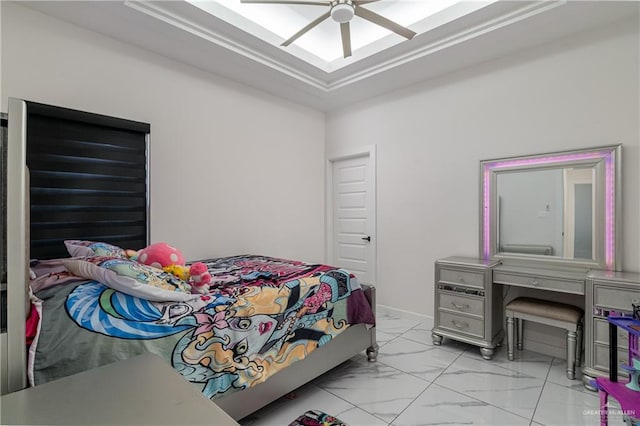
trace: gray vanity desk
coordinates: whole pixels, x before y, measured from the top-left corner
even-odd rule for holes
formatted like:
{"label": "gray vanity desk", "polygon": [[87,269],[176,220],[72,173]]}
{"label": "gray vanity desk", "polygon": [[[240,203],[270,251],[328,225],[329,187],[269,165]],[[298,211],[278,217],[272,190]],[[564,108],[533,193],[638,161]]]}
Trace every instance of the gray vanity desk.
{"label": "gray vanity desk", "polygon": [[[494,350],[504,335],[504,303],[509,301],[505,288],[517,287],[535,290],[540,299],[554,300],[561,294],[573,304],[585,308],[585,350],[583,374],[585,382],[596,376],[607,374],[609,361],[606,315],[612,312],[630,314],[633,300],[640,300],[640,274],[624,272],[621,262],[621,193],[622,175],[621,164],[622,144],[566,151],[480,161],[479,222],[479,259],[463,258],[449,258],[435,261],[435,300],[433,342],[438,345],[446,337],[477,345],[485,359],[491,359]],[[627,339],[621,335],[617,341],[623,346]]]}
{"label": "gray vanity desk", "polygon": [[[640,273],[597,270],[582,271],[578,269],[546,268],[537,268],[502,265],[493,268],[493,284],[497,284],[531,288],[541,290],[579,295],[584,295],[584,299],[576,298],[574,302],[584,308],[584,353],[582,369],[584,386],[595,391],[589,381],[599,376],[609,376],[609,329],[607,319],[607,315],[617,315],[632,316],[633,312],[632,304],[640,304]],[[619,365],[627,363],[628,337],[626,331],[618,329],[618,355]],[[626,375],[625,371],[619,370],[619,375]],[[549,299],[554,296],[549,292]]]}
{"label": "gray vanity desk", "polygon": [[[504,303],[509,301],[503,298],[504,290],[509,286],[543,290],[546,299],[553,300],[555,293],[575,295],[574,304],[584,309],[584,364],[582,368],[584,385],[591,390],[590,380],[599,376],[607,376],[609,372],[609,330],[606,317],[611,314],[632,316],[632,304],[640,304],[640,273],[597,270],[585,270],[556,266],[542,267],[462,257],[451,257],[435,261],[435,296],[434,323],[432,338],[434,345],[440,345],[444,337],[479,346],[483,359],[490,360],[504,337]],[[625,330],[618,330],[618,364],[626,363],[628,339]],[[619,375],[627,374],[620,370]]]}
{"label": "gray vanity desk", "polygon": [[[496,347],[500,345],[504,335],[504,289],[508,286],[521,287],[547,291],[549,299],[553,299],[553,292],[572,294],[580,296],[584,295],[588,271],[573,268],[553,267],[540,267],[504,264],[499,261],[459,257],[452,257],[435,261],[435,288],[434,327],[431,332],[434,345],[440,345],[444,337],[479,346],[482,357],[487,360],[491,360]],[[575,304],[582,305],[582,298],[578,298]]]}

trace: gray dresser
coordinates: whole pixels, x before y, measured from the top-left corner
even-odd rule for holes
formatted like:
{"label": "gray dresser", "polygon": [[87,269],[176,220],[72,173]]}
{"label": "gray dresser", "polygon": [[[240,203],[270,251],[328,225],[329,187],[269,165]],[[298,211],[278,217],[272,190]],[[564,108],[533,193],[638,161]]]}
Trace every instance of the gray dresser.
{"label": "gray dresser", "polygon": [[[583,369],[583,380],[586,387],[593,389],[588,382],[595,377],[608,375],[609,369],[609,332],[607,316],[619,314],[632,315],[632,303],[640,304],[640,273],[616,272],[594,270],[588,273],[585,300],[585,363]],[[627,362],[628,355],[627,350],[628,341],[627,334],[624,330],[618,329],[618,363],[622,364]],[[624,374],[621,370],[620,374]]]}
{"label": "gray dresser", "polygon": [[435,345],[440,345],[444,337],[479,346],[483,358],[488,359],[492,358],[495,348],[501,341],[503,337],[503,309],[501,297],[501,288],[492,284],[492,268],[497,265],[498,261],[461,257],[450,257],[436,261],[435,266],[435,294],[434,327],[432,331],[432,340]]}
{"label": "gray dresser", "polygon": [[156,355],[146,353],[141,355],[2,396],[0,400],[0,424],[55,425],[201,425],[231,426],[239,424],[212,401],[208,399],[192,384],[187,381],[167,363]]}

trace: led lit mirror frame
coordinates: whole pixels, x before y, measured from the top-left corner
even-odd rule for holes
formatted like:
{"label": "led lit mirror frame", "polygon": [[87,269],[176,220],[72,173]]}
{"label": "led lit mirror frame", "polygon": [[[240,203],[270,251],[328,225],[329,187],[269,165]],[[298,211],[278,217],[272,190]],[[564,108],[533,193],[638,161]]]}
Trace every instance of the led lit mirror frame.
{"label": "led lit mirror frame", "polygon": [[[612,270],[621,270],[620,256],[616,256],[621,246],[621,213],[620,209],[621,189],[621,144],[587,149],[481,161],[480,166],[480,256],[485,259],[492,258],[540,263]],[[497,176],[501,173],[523,171],[555,169],[569,167],[590,167],[595,169],[595,198],[593,202],[595,206],[594,225],[595,250],[591,259],[582,259],[499,252],[498,227]]]}

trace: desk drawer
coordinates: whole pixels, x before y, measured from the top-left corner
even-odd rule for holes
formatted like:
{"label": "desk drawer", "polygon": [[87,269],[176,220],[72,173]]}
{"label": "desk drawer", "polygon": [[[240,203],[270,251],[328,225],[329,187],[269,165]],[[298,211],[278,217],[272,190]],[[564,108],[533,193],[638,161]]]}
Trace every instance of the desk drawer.
{"label": "desk drawer", "polygon": [[442,292],[438,294],[439,298],[439,306],[441,309],[454,311],[482,317],[484,316],[484,298],[476,298],[455,294],[451,294]]}
{"label": "desk drawer", "polygon": [[493,282],[501,284],[540,289],[563,292],[565,293],[584,294],[584,281],[580,280],[569,280],[535,276],[533,275],[523,275],[494,271]]}
{"label": "desk drawer", "polygon": [[632,302],[640,303],[640,288],[638,291],[626,290],[616,287],[609,287],[596,284],[594,286],[594,306],[599,307],[628,312],[632,312]]}
{"label": "desk drawer", "polygon": [[[607,320],[598,318],[594,318],[594,342],[609,346],[609,324]],[[623,328],[616,327],[617,331],[617,343],[619,348],[627,350],[628,346],[628,334]]]}
{"label": "desk drawer", "polygon": [[475,287],[484,288],[484,274],[481,272],[475,272],[452,269],[447,269],[443,267],[440,267],[440,282],[445,283],[456,284]]}
{"label": "desk drawer", "polygon": [[[600,370],[609,371],[609,347],[604,345],[595,344],[594,351],[594,367]],[[628,351],[618,348],[617,352],[618,360],[618,367],[623,364],[628,364]],[[624,371],[618,368],[620,374],[626,377],[627,375]]]}
{"label": "desk drawer", "polygon": [[454,313],[450,313],[445,311],[438,311],[438,321],[439,327],[459,333],[463,333],[482,338],[484,337],[484,320],[458,315]]}

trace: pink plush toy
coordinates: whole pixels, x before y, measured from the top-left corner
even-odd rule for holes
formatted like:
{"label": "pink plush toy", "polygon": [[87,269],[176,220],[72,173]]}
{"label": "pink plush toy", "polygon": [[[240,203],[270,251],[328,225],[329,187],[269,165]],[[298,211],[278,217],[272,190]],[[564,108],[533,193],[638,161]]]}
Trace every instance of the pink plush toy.
{"label": "pink plush toy", "polygon": [[138,252],[137,261],[143,264],[155,267],[159,269],[172,265],[185,265],[185,260],[181,252],[176,248],[164,242],[158,242],[150,245]]}
{"label": "pink plush toy", "polygon": [[209,286],[212,280],[211,276],[207,269],[207,267],[204,263],[200,262],[196,262],[190,266],[190,283],[192,286],[192,290],[194,290],[201,294],[209,293]]}

